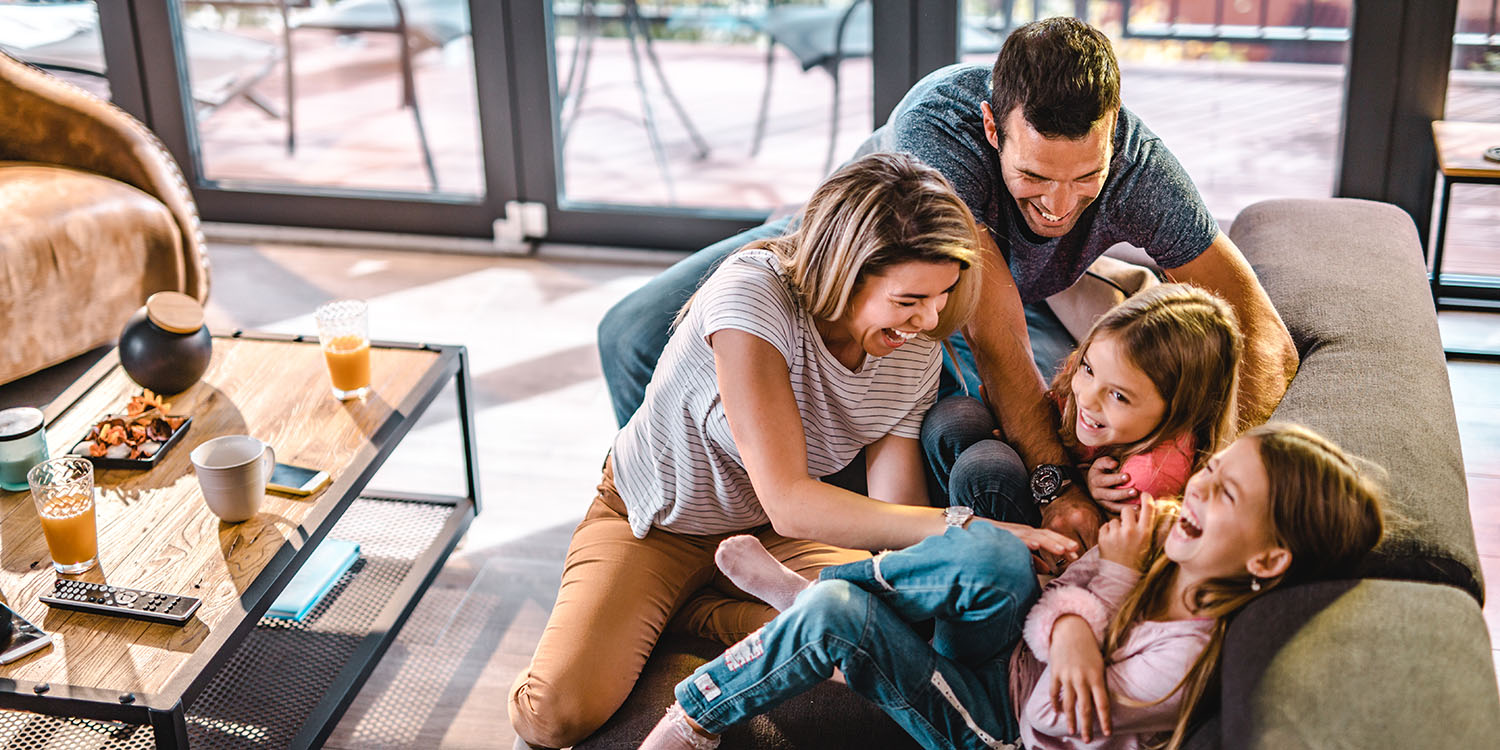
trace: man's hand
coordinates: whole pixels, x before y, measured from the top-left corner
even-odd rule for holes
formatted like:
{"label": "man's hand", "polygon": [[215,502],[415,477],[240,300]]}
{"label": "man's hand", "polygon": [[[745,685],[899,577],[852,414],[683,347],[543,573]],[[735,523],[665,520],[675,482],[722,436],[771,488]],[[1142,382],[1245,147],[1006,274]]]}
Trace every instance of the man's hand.
{"label": "man's hand", "polygon": [[[1102,520],[1101,511],[1079,487],[1070,486],[1057,498],[1042,509],[1042,528],[1057,532],[1078,542],[1082,551],[1095,545]],[[1053,573],[1059,572],[1062,566],[1054,559],[1047,559],[1044,554],[1043,560],[1053,566]]]}
{"label": "man's hand", "polygon": [[1219,294],[1235,309],[1244,338],[1244,350],[1240,365],[1240,380],[1238,398],[1238,419],[1241,430],[1263,423],[1279,403],[1298,367],[1299,357],[1291,336],[1249,263],[1229,238],[1221,232],[1204,252],[1183,266],[1165,270],[1171,281],[1192,283]]}
{"label": "man's hand", "polygon": [[1103,735],[1111,734],[1110,704],[1101,651],[1087,622],[1081,616],[1069,614],[1058,618],[1054,625],[1049,646],[1052,677],[1050,692],[1053,708],[1067,718],[1070,733],[1080,736],[1085,743],[1092,742],[1092,726],[1096,714]]}
{"label": "man's hand", "polygon": [[1139,507],[1129,506],[1124,508],[1119,518],[1111,520],[1102,526],[1098,533],[1099,551],[1102,558],[1135,570],[1143,570],[1150,551],[1154,532],[1155,514],[1153,498],[1148,494],[1143,499]]}
{"label": "man's hand", "polygon": [[1095,502],[1111,513],[1119,515],[1125,507],[1133,507],[1137,500],[1138,491],[1133,488],[1119,486],[1130,480],[1126,473],[1116,471],[1121,463],[1110,456],[1102,456],[1094,461],[1087,471],[1086,479],[1088,492]]}

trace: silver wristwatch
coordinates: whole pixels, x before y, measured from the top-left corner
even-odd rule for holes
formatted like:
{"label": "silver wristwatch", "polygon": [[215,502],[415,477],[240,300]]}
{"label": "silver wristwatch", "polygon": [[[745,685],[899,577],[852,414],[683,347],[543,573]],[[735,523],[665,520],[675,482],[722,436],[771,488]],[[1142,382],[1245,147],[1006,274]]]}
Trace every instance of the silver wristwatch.
{"label": "silver wristwatch", "polygon": [[974,516],[972,508],[968,506],[949,506],[944,509],[944,518],[945,524],[949,527],[964,528]]}

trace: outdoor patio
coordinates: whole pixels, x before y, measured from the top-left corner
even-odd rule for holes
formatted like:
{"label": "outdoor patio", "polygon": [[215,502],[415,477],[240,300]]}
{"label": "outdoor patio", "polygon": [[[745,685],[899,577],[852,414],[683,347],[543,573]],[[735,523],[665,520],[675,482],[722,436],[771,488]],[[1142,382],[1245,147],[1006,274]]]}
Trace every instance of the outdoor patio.
{"label": "outdoor patio", "polygon": [[[778,210],[799,204],[818,182],[826,150],[832,89],[830,77],[818,68],[804,72],[784,50],[778,50],[764,144],[754,157],[750,150],[766,74],[763,43],[700,43],[660,40],[654,43],[665,77],[710,151],[702,158],[646,61],[637,78],[625,39],[596,38],[580,105],[576,94],[567,100],[561,181],[568,201],[635,205]],[[1335,65],[1174,61],[1136,62],[1122,62],[1124,99],[1177,154],[1216,215],[1226,224],[1243,207],[1264,198],[1326,196],[1332,192],[1343,92],[1343,69]],[[401,107],[395,39],[389,35],[341,36],[308,30],[295,34],[297,149],[287,152],[286,125],[239,96],[199,117],[203,171],[209,178],[237,186],[292,185],[334,189],[431,193],[411,112]],[[472,197],[483,189],[470,37],[462,37],[444,47],[425,50],[415,58],[416,89],[438,178],[437,193]],[[1500,189],[1460,185],[1455,191],[1445,272],[1500,274]],[[872,128],[870,62],[866,57],[844,62],[837,154],[847,155]],[[1500,122],[1500,73],[1455,72],[1448,96],[1450,119]],[[279,65],[258,81],[253,92],[284,112],[283,72]],[[644,123],[639,83],[644,85],[667,166],[658,167]],[[557,44],[556,77],[567,80],[575,38],[564,35]]]}

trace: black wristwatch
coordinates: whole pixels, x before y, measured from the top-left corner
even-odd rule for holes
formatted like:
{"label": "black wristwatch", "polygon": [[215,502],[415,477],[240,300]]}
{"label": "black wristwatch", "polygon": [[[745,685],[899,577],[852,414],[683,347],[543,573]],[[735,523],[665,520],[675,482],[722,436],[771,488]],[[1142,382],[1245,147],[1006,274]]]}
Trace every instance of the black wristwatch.
{"label": "black wristwatch", "polygon": [[1043,507],[1057,498],[1072,481],[1072,473],[1067,466],[1052,464],[1041,464],[1034,469],[1030,477],[1030,485],[1033,497],[1038,507]]}

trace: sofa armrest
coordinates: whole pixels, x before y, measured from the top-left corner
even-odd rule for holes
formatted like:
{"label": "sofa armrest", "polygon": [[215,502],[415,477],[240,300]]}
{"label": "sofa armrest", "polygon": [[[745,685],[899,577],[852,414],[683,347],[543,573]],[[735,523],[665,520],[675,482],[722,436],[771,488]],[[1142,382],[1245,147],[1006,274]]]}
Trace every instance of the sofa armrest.
{"label": "sofa armrest", "polygon": [[1493,653],[1480,609],[1471,597],[1451,586],[1392,580],[1332,581],[1270,592],[1238,614],[1227,633],[1222,662],[1220,737],[1223,748],[1461,748],[1491,747],[1500,735],[1500,704]]}
{"label": "sofa armrest", "polygon": [[1389,204],[1349,199],[1267,200],[1244,209],[1229,234],[1248,259],[1290,331],[1301,357],[1300,369],[1271,419],[1297,422],[1322,433],[1346,449],[1383,467],[1389,497],[1387,534],[1361,575],[1442,582],[1460,586],[1482,602],[1483,591],[1453,401],[1416,226],[1404,212]]}
{"label": "sofa armrest", "polygon": [[35,162],[92,172],[126,183],[158,199],[169,209],[180,231],[182,279],[178,290],[206,302],[210,284],[208,263],[197,209],[181,171],[166,147],[142,124],[126,112],[72,85],[0,52],[0,110],[7,114],[0,118],[0,160]]}

